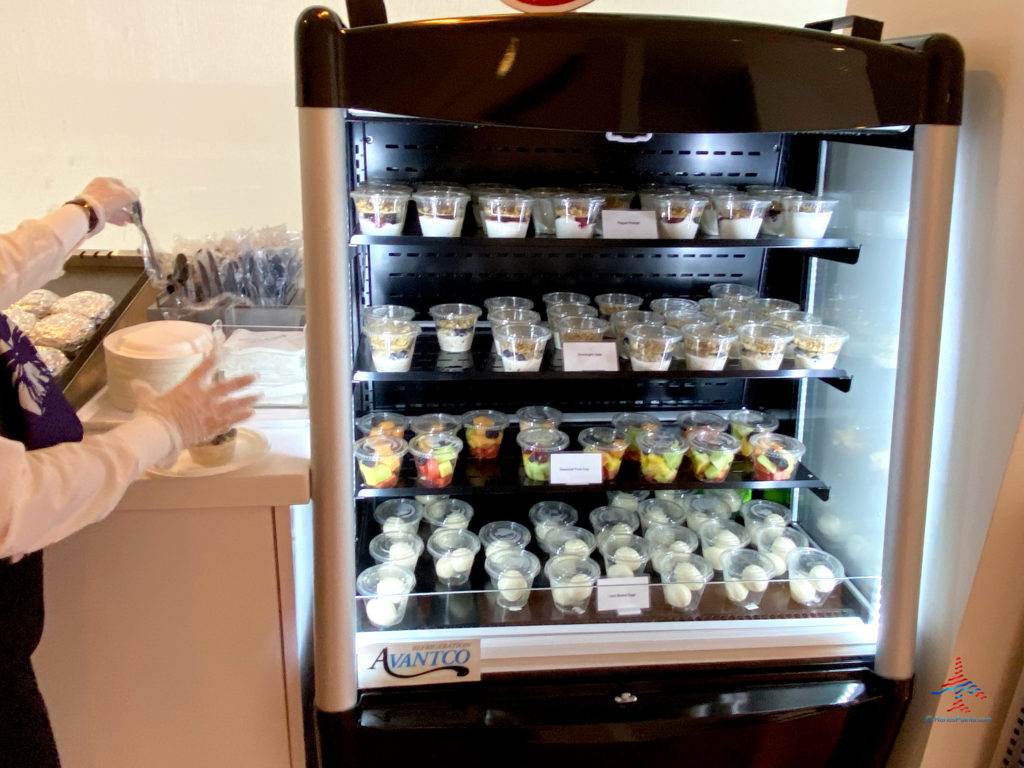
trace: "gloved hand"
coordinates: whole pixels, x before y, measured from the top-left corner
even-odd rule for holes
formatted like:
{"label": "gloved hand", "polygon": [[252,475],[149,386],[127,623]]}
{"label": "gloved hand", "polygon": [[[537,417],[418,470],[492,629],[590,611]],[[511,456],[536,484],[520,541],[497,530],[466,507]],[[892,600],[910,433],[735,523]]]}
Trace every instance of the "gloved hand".
{"label": "gloved hand", "polygon": [[88,183],[79,196],[87,201],[97,213],[99,220],[99,225],[93,234],[99,231],[107,221],[120,227],[132,222],[129,206],[138,198],[136,193],[125,186],[121,180],[108,177],[98,177]]}
{"label": "gloved hand", "polygon": [[260,396],[228,397],[234,392],[252,384],[257,377],[250,375],[212,382],[212,373],[218,357],[214,354],[208,355],[179,385],[160,395],[146,382],[134,380],[131,385],[137,399],[137,410],[151,413],[167,422],[181,442],[176,446],[179,451],[227,431],[234,424],[251,416],[253,412],[252,407]]}

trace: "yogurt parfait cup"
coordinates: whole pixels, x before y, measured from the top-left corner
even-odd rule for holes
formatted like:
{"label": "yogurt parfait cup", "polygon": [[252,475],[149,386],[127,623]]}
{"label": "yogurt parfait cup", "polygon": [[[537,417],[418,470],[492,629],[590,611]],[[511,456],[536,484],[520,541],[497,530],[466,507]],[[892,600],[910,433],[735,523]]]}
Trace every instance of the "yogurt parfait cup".
{"label": "yogurt parfait cup", "polygon": [[402,234],[410,195],[407,191],[368,186],[354,190],[350,193],[356,212],[356,221],[361,234],[376,236],[393,236]]}
{"label": "yogurt parfait cup", "polygon": [[451,483],[458,457],[464,444],[459,438],[448,432],[434,434],[423,434],[415,436],[410,443],[409,448],[414,457],[417,474],[417,484],[422,487],[433,488],[448,487]]}
{"label": "yogurt parfait cup", "polygon": [[433,532],[427,541],[426,547],[434,561],[435,574],[439,583],[445,586],[457,586],[468,582],[475,558],[480,548],[480,540],[476,535],[466,529],[440,528]]}
{"label": "yogurt parfait cup", "polygon": [[582,614],[586,612],[597,580],[601,571],[597,562],[590,558],[581,558],[570,555],[558,555],[548,559],[544,567],[544,572],[551,587],[551,593],[554,604],[561,611],[574,614]]}
{"label": "yogurt parfait cup", "polygon": [[540,313],[531,309],[496,309],[488,313],[488,318],[491,324],[493,334],[494,329],[500,328],[507,325],[515,323],[522,324],[540,324],[541,318]]}
{"label": "yogurt parfait cup", "polygon": [[664,321],[661,316],[653,312],[641,310],[621,310],[611,315],[610,320],[611,328],[616,339],[617,352],[620,358],[629,359],[630,355],[628,347],[627,332],[631,326],[640,324],[663,325]]}
{"label": "yogurt parfait cup", "polygon": [[782,202],[784,211],[784,235],[791,238],[816,239],[824,237],[834,211],[839,200],[809,195],[791,195],[783,198]]}
{"label": "yogurt parfait cup", "polygon": [[442,351],[449,352],[466,352],[471,349],[476,323],[482,312],[480,308],[473,305],[458,303],[433,305],[428,311],[435,323],[437,334],[438,342]]}
{"label": "yogurt parfait cup", "polygon": [[659,523],[651,526],[644,532],[644,537],[648,542],[652,565],[656,572],[662,573],[665,558],[675,554],[688,554],[696,552],[700,542],[699,537],[695,532],[684,526],[672,523]]}
{"label": "yogurt parfait cup", "polygon": [[730,520],[712,519],[703,524],[698,532],[701,540],[701,552],[715,570],[723,570],[722,555],[728,550],[747,547],[750,542],[750,535],[743,526]]}
{"label": "yogurt parfait cup", "polygon": [[806,534],[791,525],[781,526],[762,526],[752,535],[753,543],[757,550],[769,556],[775,565],[776,569],[776,576],[786,575],[788,568],[788,556],[791,551],[799,547],[809,547],[809,539]]}
{"label": "yogurt parfait cup", "polygon": [[557,346],[565,342],[601,342],[611,326],[608,322],[597,317],[586,317],[575,315],[561,317],[553,324],[557,331],[557,338],[561,341]]}
{"label": "yogurt parfait cup", "polygon": [[691,370],[714,371],[724,370],[732,345],[738,338],[736,334],[726,329],[716,327],[709,327],[705,324],[696,324],[682,329],[682,342],[683,354],[687,369]]}
{"label": "yogurt parfait cup", "polygon": [[600,548],[605,564],[605,573],[610,578],[628,578],[642,574],[650,558],[649,544],[643,537],[633,534],[612,534],[604,538]]}
{"label": "yogurt parfait cup", "polygon": [[794,327],[794,354],[796,367],[807,369],[830,369],[835,368],[837,357],[843,345],[849,337],[848,332],[835,326],[802,324]]}
{"label": "yogurt parfait cup", "polygon": [[419,556],[423,553],[424,543],[421,537],[413,533],[381,533],[370,540],[369,551],[371,556],[377,564],[391,563],[402,566],[414,572]]}
{"label": "yogurt parfait cup", "polygon": [[630,208],[634,196],[634,192],[617,185],[609,184],[593,183],[595,184],[580,184],[580,190],[589,194],[594,194],[599,195],[604,198],[604,208],[609,209],[626,209]]}
{"label": "yogurt parfait cup", "polygon": [[400,320],[381,320],[365,327],[364,330],[370,346],[372,363],[377,372],[406,372],[410,370],[417,337],[419,333],[419,326],[411,322]]}
{"label": "yogurt parfait cup", "polygon": [[719,431],[705,428],[695,430],[686,438],[694,477],[699,481],[712,483],[724,481],[730,471],[736,454],[740,447],[740,441],[733,436]]}
{"label": "yogurt parfait cup", "polygon": [[531,552],[520,550],[503,550],[485,559],[485,568],[497,592],[496,598],[499,606],[508,610],[517,611],[525,607],[529,599],[533,582],[540,569],[539,559]]}
{"label": "yogurt parfait cup", "polygon": [[758,481],[781,481],[791,479],[805,451],[805,445],[795,438],[772,432],[763,432],[751,435],[749,439],[752,450],[750,458],[753,465],[754,479]]}
{"label": "yogurt parfait cup", "polygon": [[618,431],[611,427],[590,427],[581,431],[578,436],[578,441],[584,453],[599,453],[601,457],[602,473],[602,481],[614,480],[618,474],[627,446],[627,441]]}
{"label": "yogurt parfait cup", "polygon": [[590,531],[575,525],[553,527],[547,535],[547,550],[551,556],[562,555],[569,555],[582,558],[590,557],[597,547],[597,540],[595,535]]}
{"label": "yogurt parfait cup", "polygon": [[557,429],[562,422],[563,418],[562,412],[549,406],[539,405],[535,406],[525,406],[517,410],[514,417],[517,422],[520,431],[536,428]]}
{"label": "yogurt parfait cup", "polygon": [[[681,337],[694,330],[708,330],[716,328],[716,322],[700,311],[682,310],[670,310],[664,315],[665,325],[680,332]],[[680,360],[685,360],[685,346],[682,340],[673,348],[673,358]]]}
{"label": "yogurt parfait cup", "polygon": [[572,189],[558,187],[538,187],[529,189],[525,192],[533,198],[533,210],[532,214],[535,234],[539,236],[555,234],[555,209],[554,200],[561,197],[575,194]]}
{"label": "yogurt parfait cup", "polygon": [[356,421],[356,425],[362,435],[368,437],[389,436],[403,439],[409,424],[409,418],[401,414],[390,412],[378,411],[365,414]]}
{"label": "yogurt parfait cup", "polygon": [[640,434],[661,429],[662,425],[655,414],[641,412],[625,412],[613,415],[612,426],[627,439],[627,448],[623,460],[640,462],[640,453],[637,443],[637,438]]}
{"label": "yogurt parfait cup", "polygon": [[373,565],[361,572],[356,579],[357,593],[370,599],[363,601],[367,617],[370,623],[379,628],[387,628],[397,625],[404,619],[409,595],[415,587],[416,579],[411,569],[391,563]]}
{"label": "yogurt parfait cup", "polygon": [[780,503],[765,499],[752,499],[743,503],[740,511],[745,526],[750,533],[752,538],[756,538],[756,534],[764,527],[784,527],[792,521],[792,513],[791,509]]}
{"label": "yogurt parfait cup", "polygon": [[712,197],[712,202],[718,222],[718,237],[726,239],[756,239],[762,226],[764,216],[770,204],[770,200],[754,198],[746,195],[730,194]]}
{"label": "yogurt parfait cup", "polygon": [[470,200],[469,192],[444,188],[432,188],[419,191],[412,196],[416,205],[422,234],[426,237],[458,237],[461,233],[467,207]]}
{"label": "yogurt parfait cup", "polygon": [[653,525],[683,525],[685,521],[685,513],[682,505],[679,500],[655,497],[640,502],[638,510],[642,531],[647,532]]}
{"label": "yogurt parfait cup", "polygon": [[752,434],[764,432],[771,432],[778,428],[780,422],[775,416],[762,411],[743,408],[729,413],[729,427],[731,434],[740,441],[739,455],[745,458],[750,456],[753,451],[749,440]]}
{"label": "yogurt parfait cup", "polygon": [[487,558],[491,558],[500,552],[508,550],[521,551],[528,545],[532,538],[530,531],[522,524],[512,521],[491,521],[480,528],[479,537]]}
{"label": "yogurt parfait cup", "polygon": [[517,309],[532,310],[534,305],[531,300],[523,297],[511,296],[499,296],[485,299],[483,303],[487,313],[487,318],[491,320],[491,312],[498,310]]}
{"label": "yogurt parfait cup", "polygon": [[738,193],[738,187],[723,185],[694,186],[690,191],[692,195],[705,198],[709,201],[703,212],[700,222],[700,231],[702,235],[718,237],[718,221],[712,200],[714,196]]}
{"label": "yogurt parfait cup", "polygon": [[534,428],[519,432],[517,436],[517,442],[522,452],[522,461],[525,473],[527,479],[539,482],[550,482],[551,469],[550,458],[551,454],[565,451],[569,444],[569,436],[557,429]]}
{"label": "yogurt parfait cup", "polygon": [[559,528],[576,525],[578,518],[578,511],[567,503],[558,501],[541,501],[531,506],[528,512],[528,516],[533,528],[538,545],[545,552],[551,551],[548,542],[551,535]]}
{"label": "yogurt parfait cup", "polygon": [[605,199],[602,195],[580,194],[573,194],[550,198],[554,215],[554,228],[556,237],[568,239],[586,239],[594,237],[602,209],[605,203]]}
{"label": "yogurt parfait cup", "polygon": [[699,314],[699,308],[697,302],[691,299],[680,297],[671,297],[654,299],[650,303],[651,311],[666,318],[666,324],[670,324],[667,319],[667,315],[671,313],[677,315],[695,315]]}
{"label": "yogurt parfait cup", "polygon": [[660,559],[660,572],[665,603],[675,609],[692,612],[696,610],[704,592],[706,584],[713,578],[714,571],[704,558],[696,554],[670,553]]}
{"label": "yogurt parfait cup", "polygon": [[645,182],[637,185],[637,194],[641,210],[655,210],[656,197],[666,195],[677,195],[688,196],[689,194],[686,187],[682,185],[676,185],[653,182]]}
{"label": "yogurt parfait cup", "polygon": [[708,203],[707,198],[675,193],[655,195],[651,202],[657,218],[657,225],[659,237],[667,239],[692,239],[696,236],[704,210]]}
{"label": "yogurt parfait cup", "polygon": [[483,195],[515,195],[521,191],[510,185],[490,182],[476,183],[468,184],[467,189],[471,196],[471,208],[474,221],[479,229],[484,228],[480,198]]}
{"label": "yogurt parfait cup", "polygon": [[509,424],[508,416],[498,411],[489,409],[480,409],[467,412],[462,416],[465,438],[470,458],[479,459],[494,459],[498,456],[504,432]]}
{"label": "yogurt parfait cup", "polygon": [[391,488],[397,485],[403,457],[408,449],[408,445],[404,439],[389,436],[364,437],[355,443],[354,452],[361,478],[366,486],[372,488]]}
{"label": "yogurt parfait cup", "polygon": [[683,337],[681,332],[663,325],[647,324],[638,324],[630,327],[626,334],[627,344],[631,366],[633,371],[667,371],[671,364],[675,347],[680,343]]}
{"label": "yogurt parfait cup", "polygon": [[651,432],[643,432],[637,436],[636,443],[641,455],[640,460],[641,474],[646,482],[658,484],[674,482],[687,447],[676,430],[664,428]]}
{"label": "yogurt parfait cup", "polygon": [[462,425],[462,418],[451,414],[441,413],[429,413],[416,416],[410,419],[409,425],[414,435],[448,433],[455,435]]}
{"label": "yogurt parfait cup", "polygon": [[526,238],[532,209],[532,197],[521,193],[487,193],[479,195],[478,204],[485,234],[489,238]]}
{"label": "yogurt parfait cup", "polygon": [[716,431],[723,432],[728,428],[729,424],[724,418],[711,411],[686,411],[680,413],[676,418],[676,422],[684,438],[688,437],[690,433],[699,428],[708,428]]}
{"label": "yogurt parfait cup", "polygon": [[686,515],[686,524],[688,528],[699,534],[701,527],[710,520],[728,521],[732,516],[732,512],[728,503],[714,495],[700,494],[687,497],[684,501],[684,511]]}
{"label": "yogurt parfait cup", "polygon": [[383,321],[395,320],[411,322],[415,316],[416,311],[412,308],[401,305],[386,304],[364,307],[360,310],[362,326],[364,330],[378,322]]}
{"label": "yogurt parfait cup", "polygon": [[595,299],[601,316],[607,319],[619,311],[634,309],[639,309],[643,302],[642,297],[630,294],[622,293],[606,293],[597,295]]}
{"label": "yogurt parfait cup", "polygon": [[387,500],[376,507],[373,513],[374,518],[380,526],[383,533],[407,533],[416,535],[423,515],[423,507],[414,500],[405,498]]}
{"label": "yogurt parfait cup", "polygon": [[[822,321],[820,317],[808,312],[796,310],[794,311],[785,310],[781,311],[774,311],[768,316],[768,321],[776,325],[782,326],[792,333],[796,326],[803,324],[812,325],[821,325]],[[795,344],[791,340],[784,351],[784,359],[792,361],[795,357]]]}
{"label": "yogurt parfait cup", "polygon": [[493,330],[496,349],[505,372],[536,372],[540,370],[546,345],[551,336],[551,331],[541,325],[520,323],[512,323]]}
{"label": "yogurt parfait cup", "polygon": [[769,200],[769,206],[765,212],[761,232],[766,235],[779,236],[784,235],[784,217],[783,198],[794,194],[798,191],[788,187],[778,187],[762,185],[748,185],[745,190],[750,196]]}
{"label": "yogurt parfait cup", "polygon": [[446,497],[439,497],[428,502],[424,506],[424,513],[423,518],[430,527],[431,531],[441,528],[462,529],[467,529],[474,515],[474,509],[469,503],[463,500]]}
{"label": "yogurt parfait cup", "polygon": [[845,576],[844,569],[840,561],[829,553],[808,547],[796,547],[787,554],[790,594],[795,602],[808,606],[821,605]]}
{"label": "yogurt parfait cup", "polygon": [[748,610],[757,610],[774,574],[774,565],[766,555],[751,549],[732,549],[723,553],[721,557],[726,594],[729,600]]}
{"label": "yogurt parfait cup", "polygon": [[751,300],[744,306],[752,311],[755,319],[759,321],[771,322],[772,315],[777,312],[792,311],[800,311],[800,304],[787,300],[769,297],[758,297]]}
{"label": "yogurt parfait cup", "polygon": [[597,507],[589,513],[589,520],[591,527],[595,534],[599,548],[608,536],[615,535],[631,535],[637,533],[640,527],[639,516],[637,512],[617,506],[608,505]]}

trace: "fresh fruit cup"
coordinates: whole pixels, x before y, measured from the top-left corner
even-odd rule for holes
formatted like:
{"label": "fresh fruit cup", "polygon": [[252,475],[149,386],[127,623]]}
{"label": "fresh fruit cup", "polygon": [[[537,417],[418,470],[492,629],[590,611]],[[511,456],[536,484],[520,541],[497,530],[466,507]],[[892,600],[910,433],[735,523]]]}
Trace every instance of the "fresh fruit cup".
{"label": "fresh fruit cup", "polygon": [[714,571],[704,558],[696,554],[670,553],[660,559],[660,574],[663,585],[663,594],[666,603],[673,608],[685,611],[695,611],[699,605],[707,583],[713,578]]}
{"label": "fresh fruit cup", "polygon": [[651,202],[657,218],[657,226],[659,237],[669,239],[693,239],[698,232],[700,221],[708,202],[706,198],[677,193],[655,195]]}
{"label": "fresh fruit cup", "polygon": [[441,413],[427,413],[410,418],[409,426],[414,435],[448,433],[455,435],[462,425],[462,418],[451,414]]}
{"label": "fresh fruit cup", "polygon": [[761,297],[752,299],[744,306],[753,312],[756,320],[768,322],[771,321],[771,317],[775,312],[792,311],[800,311],[800,306],[798,303],[782,299],[767,297]]}
{"label": "fresh fruit cup", "polygon": [[586,612],[597,580],[600,576],[601,570],[597,562],[590,558],[581,558],[571,555],[558,555],[548,559],[544,567],[544,572],[550,584],[553,602],[560,611],[576,614],[582,614]]}
{"label": "fresh fruit cup", "polygon": [[598,507],[591,511],[589,515],[590,525],[596,536],[599,547],[609,535],[631,535],[637,533],[640,527],[639,514],[635,511],[616,506],[607,505]]}
{"label": "fresh fruit cup", "polygon": [[822,604],[844,577],[844,568],[837,558],[826,552],[808,547],[796,547],[787,554],[787,563],[789,574],[790,595],[795,602],[809,606],[816,606]]}
{"label": "fresh fruit cup", "polygon": [[575,525],[554,526],[546,535],[546,550],[551,556],[562,555],[569,555],[582,558],[589,557],[597,547],[597,540],[595,535],[590,531]]}
{"label": "fresh fruit cup", "polygon": [[533,582],[540,569],[539,559],[531,552],[520,550],[503,550],[485,559],[485,568],[497,592],[496,596],[498,605],[507,610],[517,611],[525,607],[529,599]]}
{"label": "fresh fruit cup", "polygon": [[550,482],[551,467],[550,458],[551,454],[565,451],[569,444],[569,436],[557,429],[534,428],[519,432],[517,436],[517,442],[522,452],[522,461],[527,479],[540,482]]}
{"label": "fresh fruit cup", "polygon": [[416,534],[423,515],[423,506],[414,500],[404,498],[400,499],[390,499],[377,506],[373,513],[374,518],[380,526],[383,533],[405,533]]}
{"label": "fresh fruit cup", "polygon": [[572,189],[557,187],[536,187],[526,190],[526,194],[530,195],[533,199],[533,206],[532,215],[535,234],[539,236],[555,234],[555,210],[554,199],[567,195],[574,194]]}
{"label": "fresh fruit cup", "polygon": [[656,197],[663,195],[675,195],[690,196],[685,186],[679,185],[671,185],[652,182],[645,182],[637,185],[637,194],[641,210],[655,210]]}
{"label": "fresh fruit cup", "polygon": [[684,455],[687,449],[677,430],[664,428],[657,431],[640,433],[635,440],[640,453],[640,463],[641,473],[645,481],[651,483],[672,483],[676,478]]}
{"label": "fresh fruit cup", "polygon": [[600,195],[590,195],[577,193],[568,195],[550,198],[554,215],[554,228],[556,237],[570,239],[585,239],[594,237],[596,228],[606,198]]}
{"label": "fresh fruit cup", "polygon": [[722,553],[721,560],[726,594],[729,600],[748,610],[757,610],[764,594],[767,590],[774,575],[774,565],[769,557],[752,549],[731,549]]}
{"label": "fresh fruit cup", "polygon": [[739,455],[745,458],[750,456],[753,450],[749,441],[751,435],[764,432],[771,432],[777,429],[779,425],[779,420],[771,414],[762,411],[743,408],[729,413],[729,428],[732,435],[740,441]]}
{"label": "fresh fruit cup", "polygon": [[610,317],[611,328],[616,340],[617,353],[621,359],[630,359],[627,336],[628,329],[634,325],[641,324],[664,325],[664,319],[654,312],[642,310],[620,310]]}
{"label": "fresh fruit cup", "polygon": [[627,347],[632,370],[637,371],[665,371],[669,369],[676,346],[681,342],[683,337],[681,332],[663,325],[649,324],[632,325],[626,332]]}
{"label": "fresh fruit cup", "polygon": [[777,577],[786,574],[788,567],[787,557],[791,551],[799,547],[809,547],[809,539],[807,535],[791,525],[781,527],[777,526],[762,526],[752,536],[754,546],[761,552],[769,556],[775,565]]}
{"label": "fresh fruit cup", "polygon": [[638,510],[642,531],[646,532],[651,526],[662,524],[683,525],[685,521],[685,513],[682,505],[679,501],[665,498],[651,498],[640,503]]}
{"label": "fresh fruit cup", "polygon": [[609,323],[597,317],[587,317],[570,315],[559,318],[554,324],[556,335],[559,341],[558,347],[564,342],[602,342],[609,328]]}
{"label": "fresh fruit cup", "polygon": [[480,199],[481,195],[514,195],[521,192],[513,186],[506,184],[485,182],[477,183],[468,184],[467,188],[471,196],[471,209],[474,220],[479,229],[484,229],[484,224]]}
{"label": "fresh fruit cup", "polygon": [[514,417],[518,424],[520,432],[535,428],[557,429],[562,422],[563,418],[562,412],[549,406],[536,405],[538,406],[525,406],[517,410]]}
{"label": "fresh fruit cup", "polygon": [[439,528],[432,533],[428,539],[426,547],[434,561],[435,573],[440,584],[446,586],[455,586],[464,584],[468,581],[476,555],[480,548],[480,540],[476,535],[465,529]]}
{"label": "fresh fruit cup", "polygon": [[650,302],[651,310],[664,318],[668,313],[699,314],[699,308],[697,302],[691,299],[680,297],[669,297],[654,299]]}
{"label": "fresh fruit cup", "polygon": [[762,226],[764,215],[770,204],[770,200],[754,198],[746,195],[730,194],[712,197],[712,202],[718,222],[718,237],[729,239],[753,239],[757,237]]}
{"label": "fresh fruit cup", "polygon": [[721,482],[725,480],[732,466],[734,458],[740,447],[740,441],[731,435],[715,430],[705,428],[693,431],[686,439],[688,444],[692,470],[696,479],[703,482]]}
{"label": "fresh fruit cup", "polygon": [[508,550],[522,551],[528,545],[532,538],[530,531],[522,524],[512,521],[492,521],[482,526],[478,535],[485,552],[485,556],[489,558],[501,551]]}
{"label": "fresh fruit cup", "polygon": [[674,554],[687,554],[696,552],[700,542],[699,537],[695,532],[684,526],[672,523],[660,523],[649,526],[643,536],[648,542],[652,565],[656,572],[661,572],[665,558]]}
{"label": "fresh fruit cup", "polygon": [[807,369],[830,369],[835,367],[838,354],[849,337],[848,332],[835,326],[821,325],[799,324],[792,329],[794,334],[794,355],[797,367]]}
{"label": "fresh fruit cup", "polygon": [[418,213],[418,218],[423,237],[458,237],[461,233],[467,207],[471,198],[468,192],[452,189],[433,188],[433,189],[418,191],[413,197]]}
{"label": "fresh fruit cup", "polygon": [[760,322],[743,324],[738,330],[740,366],[746,370],[779,370],[783,361],[786,348],[793,338],[793,334],[781,326]]}
{"label": "fresh fruit cup", "polygon": [[699,534],[702,525],[712,519],[723,521],[729,520],[733,514],[728,503],[717,496],[702,493],[696,495],[688,496],[684,501],[685,518],[687,527]]}
{"label": "fresh fruit cup", "polygon": [[381,533],[370,540],[369,551],[371,556],[377,564],[390,563],[402,566],[414,571],[419,558],[424,548],[424,543],[421,537],[413,533]]}
{"label": "fresh fruit cup", "polygon": [[531,197],[522,193],[487,193],[478,195],[478,205],[485,234],[488,238],[526,238],[530,221],[533,201]]}
{"label": "fresh fruit cup", "polygon": [[638,514],[639,512],[639,504],[651,496],[650,490],[620,491],[607,491],[608,505],[628,510]]}
{"label": "fresh fruit cup", "polygon": [[805,451],[805,445],[795,438],[772,432],[762,432],[751,435],[749,439],[752,450],[750,458],[753,465],[755,481],[779,481],[791,479]]}
{"label": "fresh fruit cup", "polygon": [[401,623],[405,614],[409,595],[415,587],[416,580],[412,570],[403,566],[390,563],[371,566],[360,573],[356,580],[357,593],[370,599],[363,601],[367,617],[370,623],[380,628],[387,628]]}
{"label": "fresh fruit cup", "polygon": [[578,520],[578,511],[567,503],[558,501],[541,501],[532,505],[528,512],[528,516],[533,527],[537,543],[543,551],[548,552],[548,540],[555,530],[563,527],[574,526]]}
{"label": "fresh fruit cup", "polygon": [[412,439],[409,448],[414,457],[418,475],[417,484],[423,487],[440,488],[450,486],[458,457],[464,443],[451,433],[444,433],[418,435]]}
{"label": "fresh fruit cup", "polygon": [[716,413],[709,411],[687,411],[679,413],[676,419],[676,423],[683,437],[688,437],[691,432],[700,428],[707,428],[721,432],[725,431],[729,426],[727,421]]}
{"label": "fresh fruit cup", "polygon": [[462,418],[465,434],[465,441],[468,447],[470,457],[476,459],[493,459],[497,458],[505,429],[509,424],[508,416],[498,411],[487,409],[468,411]]}
{"label": "fresh fruit cup", "polygon": [[363,436],[387,436],[403,438],[409,424],[409,418],[401,414],[390,412],[377,411],[366,414],[356,421],[356,425]]}
{"label": "fresh fruit cup", "polygon": [[436,325],[438,342],[442,351],[449,352],[466,352],[471,349],[477,320],[483,312],[480,308],[473,305],[458,303],[450,303],[432,306],[428,311]]}
{"label": "fresh fruit cup", "polygon": [[612,534],[604,538],[600,548],[605,564],[605,572],[608,577],[613,578],[638,576],[643,573],[650,558],[649,543],[642,537],[635,534]]}
{"label": "fresh fruit cup", "polygon": [[778,187],[763,185],[748,185],[745,189],[746,193],[754,197],[769,200],[769,205],[764,215],[761,232],[767,235],[780,236],[784,235],[784,213],[782,201],[784,197],[795,194],[797,190],[787,187]]}
{"label": "fresh fruit cup", "polygon": [[467,529],[474,515],[474,508],[466,501],[445,496],[435,498],[424,504],[424,513],[423,518],[428,524],[432,531],[440,528]]}
{"label": "fresh fruit cup", "polygon": [[745,526],[753,539],[762,527],[784,527],[792,521],[792,513],[791,509],[780,503],[765,499],[752,499],[742,504],[740,512]]}
{"label": "fresh fruit cup", "polygon": [[623,460],[640,462],[640,452],[636,442],[638,435],[645,432],[656,431],[663,426],[654,414],[639,412],[623,412],[613,416],[612,425],[619,433],[625,436],[627,443],[627,449]]}
{"label": "fresh fruit cup", "polygon": [[598,309],[591,305],[562,303],[549,305],[547,311],[548,323],[552,331],[552,338],[556,349],[561,349],[561,340],[559,330],[561,320],[568,317],[585,317],[598,319]]}
{"label": "fresh fruit cup", "polygon": [[838,204],[838,200],[808,195],[792,195],[783,198],[782,202],[784,211],[784,236],[792,238],[810,238],[815,239],[824,237],[834,210]]}
{"label": "fresh fruit cup", "polygon": [[689,326],[681,330],[683,354],[687,369],[712,371],[723,370],[728,359],[731,347],[738,337],[735,333],[719,327],[709,327],[703,323]]}
{"label": "fresh fruit cup", "polygon": [[612,427],[590,427],[581,431],[578,436],[578,441],[584,453],[599,453],[601,457],[602,473],[602,480],[606,481],[613,480],[618,474],[627,446],[627,440]]}
{"label": "fresh fruit cup", "polygon": [[379,372],[406,372],[410,370],[417,336],[419,332],[419,326],[412,322],[400,320],[381,320],[366,326],[364,330],[370,345],[372,362],[375,370]]}
{"label": "fresh fruit cup", "polygon": [[365,485],[371,488],[391,488],[397,486],[402,460],[409,447],[404,439],[387,436],[362,438],[355,443],[354,452],[360,474]]}
{"label": "fresh fruit cup", "polygon": [[410,195],[403,191],[395,191],[373,186],[367,186],[350,192],[356,212],[357,225],[361,234],[377,236],[393,236],[402,234]]}
{"label": "fresh fruit cup", "polygon": [[386,304],[365,307],[360,310],[361,315],[362,327],[364,330],[377,322],[389,320],[395,320],[411,322],[415,316],[416,313],[414,309],[406,306]]}
{"label": "fresh fruit cup", "polygon": [[601,316],[607,319],[617,312],[632,309],[639,309],[644,300],[639,296],[623,293],[606,293],[597,295],[595,299]]}
{"label": "fresh fruit cup", "polygon": [[490,313],[497,310],[518,309],[533,310],[533,302],[527,298],[514,296],[499,296],[485,299],[483,303],[486,310],[488,319],[490,319]]}
{"label": "fresh fruit cup", "polygon": [[546,345],[551,336],[550,330],[540,325],[520,323],[512,323],[492,330],[496,349],[505,372],[535,372],[540,370]]}

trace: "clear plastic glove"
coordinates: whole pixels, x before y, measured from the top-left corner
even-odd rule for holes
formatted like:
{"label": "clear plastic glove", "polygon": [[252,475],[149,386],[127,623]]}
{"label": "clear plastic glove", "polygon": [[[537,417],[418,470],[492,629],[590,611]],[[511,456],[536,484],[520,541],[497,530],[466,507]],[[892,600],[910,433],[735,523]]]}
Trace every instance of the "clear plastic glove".
{"label": "clear plastic glove", "polygon": [[96,212],[99,219],[99,225],[96,230],[97,233],[107,222],[119,226],[123,226],[133,221],[129,209],[131,204],[138,199],[137,193],[130,189],[119,179],[107,177],[98,177],[88,183],[79,196],[88,202]]}
{"label": "clear plastic glove", "polygon": [[160,395],[146,382],[134,380],[131,385],[137,399],[137,410],[153,414],[168,423],[180,441],[176,452],[228,431],[234,424],[252,416],[253,406],[260,396],[230,397],[231,394],[253,383],[257,377],[250,375],[214,381],[213,370],[218,361],[215,353],[207,356],[179,385]]}

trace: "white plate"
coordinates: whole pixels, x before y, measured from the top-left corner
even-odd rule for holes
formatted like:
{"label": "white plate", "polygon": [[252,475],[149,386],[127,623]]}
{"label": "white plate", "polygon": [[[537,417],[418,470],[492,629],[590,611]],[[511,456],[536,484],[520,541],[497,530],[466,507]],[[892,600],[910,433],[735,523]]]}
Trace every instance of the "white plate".
{"label": "white plate", "polygon": [[268,454],[270,446],[268,439],[261,432],[246,428],[237,428],[236,446],[234,458],[230,462],[215,466],[204,466],[193,461],[187,449],[181,452],[173,465],[167,469],[153,468],[149,470],[151,474],[170,477],[199,477],[215,475],[231,472],[250,465],[261,459]]}

